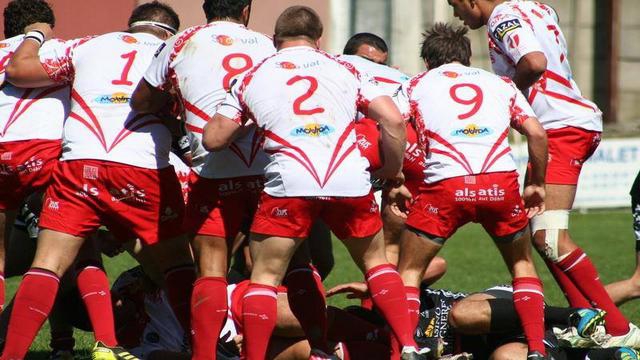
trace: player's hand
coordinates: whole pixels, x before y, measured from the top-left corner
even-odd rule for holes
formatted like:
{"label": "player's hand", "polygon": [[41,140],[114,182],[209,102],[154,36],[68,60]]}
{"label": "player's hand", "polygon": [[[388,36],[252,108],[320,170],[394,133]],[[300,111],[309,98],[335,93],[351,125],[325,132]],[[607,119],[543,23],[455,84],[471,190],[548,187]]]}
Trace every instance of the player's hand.
{"label": "player's hand", "polygon": [[392,213],[397,216],[406,219],[408,216],[408,212],[407,203],[412,200],[412,195],[410,191],[403,185],[398,187],[392,188],[388,191],[387,198],[387,202]]}
{"label": "player's hand", "polygon": [[29,25],[25,27],[24,32],[27,33],[27,32],[36,30],[41,32],[45,35],[45,40],[49,40],[52,36],[53,35],[53,31],[51,25],[46,23],[38,22]]}
{"label": "player's hand", "polygon": [[369,297],[368,287],[366,283],[358,282],[353,282],[351,283],[341,284],[334,287],[328,290],[326,294],[328,298],[329,297],[339,294],[347,294],[347,299],[364,299]]}
{"label": "player's hand", "polygon": [[525,208],[527,216],[530,219],[537,215],[544,213],[545,209],[545,195],[546,195],[544,186],[534,185],[529,185],[524,188],[523,199],[525,204]]}

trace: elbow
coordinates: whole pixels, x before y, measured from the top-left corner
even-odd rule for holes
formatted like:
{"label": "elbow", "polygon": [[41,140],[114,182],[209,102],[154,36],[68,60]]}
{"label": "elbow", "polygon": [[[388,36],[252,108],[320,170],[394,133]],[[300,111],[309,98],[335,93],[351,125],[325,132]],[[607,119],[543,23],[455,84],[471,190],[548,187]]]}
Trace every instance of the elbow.
{"label": "elbow", "polygon": [[13,85],[19,87],[24,87],[20,80],[21,79],[21,75],[18,67],[11,62],[6,68],[5,71],[5,80],[12,84]]}
{"label": "elbow", "polygon": [[227,142],[221,140],[214,137],[208,137],[204,136],[203,139],[202,143],[204,148],[209,152],[215,152],[220,151],[224,149],[228,146]]}

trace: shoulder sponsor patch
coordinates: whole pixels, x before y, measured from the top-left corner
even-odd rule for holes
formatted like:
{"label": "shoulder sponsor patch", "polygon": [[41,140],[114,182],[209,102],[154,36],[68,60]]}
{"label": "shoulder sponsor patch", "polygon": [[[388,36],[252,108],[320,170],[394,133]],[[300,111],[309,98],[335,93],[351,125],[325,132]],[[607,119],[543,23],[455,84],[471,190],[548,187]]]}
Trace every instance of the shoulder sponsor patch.
{"label": "shoulder sponsor patch", "polygon": [[505,35],[509,32],[522,27],[519,20],[517,19],[509,19],[511,20],[504,21],[497,25],[493,32],[493,35],[497,40],[502,41]]}

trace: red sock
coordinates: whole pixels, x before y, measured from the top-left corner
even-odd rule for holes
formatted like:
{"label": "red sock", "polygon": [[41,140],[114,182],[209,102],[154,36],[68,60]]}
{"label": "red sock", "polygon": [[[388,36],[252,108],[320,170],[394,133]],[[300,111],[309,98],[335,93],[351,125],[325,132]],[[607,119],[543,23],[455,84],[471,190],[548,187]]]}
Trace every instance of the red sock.
{"label": "red sock", "polygon": [[192,359],[197,360],[209,359],[216,360],[216,348],[217,342],[213,339],[218,339],[223,325],[227,317],[228,306],[227,299],[227,282],[225,278],[221,277],[204,277],[197,280],[194,287],[191,302],[192,347],[193,351]]}
{"label": "red sock", "polygon": [[0,311],[1,313],[4,308],[5,298],[5,282],[4,273],[2,272],[0,272]]}
{"label": "red sock", "polygon": [[2,357],[0,359],[6,360],[19,359],[24,358],[34,338],[48,316],[54,303],[59,285],[59,278],[53,273],[47,270],[32,268],[25,274],[16,294],[7,332],[7,336]]}
{"label": "red sock", "polygon": [[546,350],[543,342],[544,338],[544,297],[542,287],[542,283],[538,278],[528,277],[513,278],[513,300],[515,309],[519,317],[528,343],[529,351],[538,351],[546,356]]}
{"label": "red sock", "polygon": [[191,295],[196,277],[195,268],[192,264],[173,268],[165,272],[164,277],[167,297],[171,307],[177,319],[181,325],[185,333],[189,333],[191,328],[190,323]]}
{"label": "red sock", "polygon": [[558,266],[564,271],[577,287],[595,307],[599,308],[606,311],[605,321],[607,332],[612,335],[617,336],[623,335],[629,332],[629,322],[620,311],[611,299],[599,279],[597,271],[587,255],[579,247],[558,263]]}
{"label": "red sock", "polygon": [[573,282],[560,268],[557,264],[549,260],[545,260],[545,263],[563,292],[569,303],[570,307],[581,308],[591,308],[592,306],[586,298],[579,289],[575,286]]}
{"label": "red sock", "polygon": [[287,298],[292,312],[296,317],[300,323],[303,329],[312,349],[317,349],[327,353],[331,353],[327,343],[327,321],[325,293],[321,278],[318,272],[310,265],[306,267],[296,268],[288,272],[283,282],[287,287]]}
{"label": "red sock", "polygon": [[403,283],[395,268],[389,264],[384,264],[375,267],[369,270],[366,275],[367,284],[375,307],[380,311],[392,330],[401,346],[411,346],[418,348],[413,337],[413,332],[411,328],[411,321],[409,317],[407,299]]}
{"label": "red sock", "polygon": [[93,329],[95,340],[103,342],[106,346],[116,346],[117,342],[115,334],[115,328],[109,281],[105,272],[101,268],[94,266],[86,266],[78,274],[76,279],[80,296],[85,304]]}
{"label": "red sock", "polygon": [[415,287],[405,286],[405,291],[407,295],[408,306],[411,323],[411,328],[414,333],[417,326],[419,322],[420,308],[420,289]]}
{"label": "red sock", "polygon": [[271,286],[251,283],[248,287],[243,298],[242,303],[243,329],[244,333],[242,349],[246,360],[265,360],[270,338],[276,324],[277,314],[277,289]]}

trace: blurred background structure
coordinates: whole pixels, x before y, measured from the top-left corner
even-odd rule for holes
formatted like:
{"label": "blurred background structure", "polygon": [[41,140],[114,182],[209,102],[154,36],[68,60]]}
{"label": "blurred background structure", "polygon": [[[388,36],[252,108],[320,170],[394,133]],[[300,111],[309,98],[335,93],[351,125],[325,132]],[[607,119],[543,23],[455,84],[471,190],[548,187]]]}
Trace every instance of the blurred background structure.
{"label": "blurred background structure", "polygon": [[[604,136],[606,140],[585,168],[576,205],[580,207],[624,206],[628,204],[628,189],[640,165],[640,138],[631,138],[640,134],[640,0],[546,0],[558,12],[561,25],[569,46],[569,56],[576,81],[587,96],[595,101],[604,112],[605,126]],[[446,0],[253,0],[253,11],[250,27],[269,35],[277,17],[285,7],[297,4],[311,6],[319,12],[325,24],[325,32],[322,47],[331,53],[339,54],[349,37],[358,32],[372,32],[384,38],[390,45],[390,64],[411,75],[424,70],[419,54],[419,47],[424,29],[439,21],[457,22]],[[56,36],[65,39],[125,29],[128,16],[133,7],[148,0],[49,0],[55,10],[57,19]],[[174,7],[181,17],[183,28],[205,22],[201,8],[202,0],[162,0]],[[470,32],[473,50],[473,66],[490,69],[485,29]],[[9,0],[0,0],[0,7],[4,8]],[[623,137],[627,140],[608,140]],[[527,161],[519,158],[522,165]]]}

